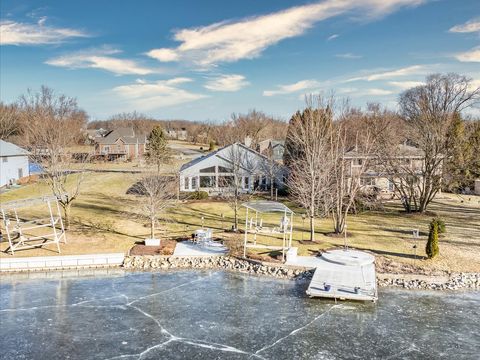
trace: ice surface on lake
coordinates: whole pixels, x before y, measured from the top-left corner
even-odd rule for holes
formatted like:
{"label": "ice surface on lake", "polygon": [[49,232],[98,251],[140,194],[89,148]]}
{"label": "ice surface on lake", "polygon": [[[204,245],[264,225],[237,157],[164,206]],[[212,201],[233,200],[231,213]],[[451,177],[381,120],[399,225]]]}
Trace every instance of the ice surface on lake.
{"label": "ice surface on lake", "polygon": [[98,276],[66,276],[59,278],[20,279],[16,276],[2,275],[0,281],[0,359],[255,359],[387,359],[453,358],[478,359],[480,348],[480,292],[447,293],[398,290],[380,290],[378,304],[366,303],[338,302],[307,298],[305,293],[308,283],[262,278],[219,271],[181,271],[132,273],[116,271]]}

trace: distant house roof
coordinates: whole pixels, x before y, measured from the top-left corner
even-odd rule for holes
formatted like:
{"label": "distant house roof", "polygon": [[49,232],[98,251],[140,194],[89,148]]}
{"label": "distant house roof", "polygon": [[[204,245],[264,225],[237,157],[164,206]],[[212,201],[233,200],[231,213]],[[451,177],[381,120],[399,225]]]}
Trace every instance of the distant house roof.
{"label": "distant house roof", "polygon": [[223,147],[204,156],[196,158],[189,162],[183,165],[180,169],[180,171],[182,171],[199,163],[210,157],[214,156],[218,156],[220,158],[224,160],[229,161],[229,160],[221,156],[221,153],[226,149],[232,146],[238,146],[243,149],[252,153],[261,158],[262,160],[269,161],[269,159],[264,155],[248,147],[241,143],[235,143]]}
{"label": "distant house roof", "polygon": [[21,148],[14,144],[1,140],[0,141],[0,156],[4,157],[11,156],[26,156],[30,153],[26,150]]}
{"label": "distant house roof", "polygon": [[146,143],[146,136],[139,136],[135,134],[133,128],[119,128],[109,132],[107,135],[101,138],[96,138],[96,142],[100,144],[114,144],[119,138],[126,144],[135,144],[137,143],[142,144]]}
{"label": "distant house roof", "polygon": [[208,154],[194,159],[191,161],[181,166],[180,171],[182,171],[188,168],[201,162],[206,159],[211,157],[215,155],[221,150],[225,148],[226,147],[223,147]]}
{"label": "distant house roof", "polygon": [[[424,151],[419,148],[410,145],[404,144],[399,144],[396,149],[394,156],[397,157],[424,157]],[[369,158],[375,155],[370,154],[366,154],[359,151],[354,148],[344,153],[345,158]]]}

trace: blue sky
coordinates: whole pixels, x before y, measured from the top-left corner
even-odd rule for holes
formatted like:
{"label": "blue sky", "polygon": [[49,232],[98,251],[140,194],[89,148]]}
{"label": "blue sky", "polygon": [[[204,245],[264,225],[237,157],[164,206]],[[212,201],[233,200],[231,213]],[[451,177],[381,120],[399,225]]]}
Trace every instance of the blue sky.
{"label": "blue sky", "polygon": [[185,0],[167,1],[142,0],[134,1],[85,0],[81,1],[29,1],[1,0],[0,63],[0,92],[2,102],[12,102],[29,88],[35,90],[44,85],[78,99],[78,104],[88,112],[92,119],[104,119],[116,113],[135,110],[162,119],[178,119],[223,121],[234,112],[244,112],[254,108],[285,119],[304,105],[304,94],[334,91],[338,97],[348,97],[353,105],[363,106],[368,102],[380,102],[394,109],[399,93],[409,87],[421,84],[427,74],[438,72],[456,72],[473,77],[475,85],[480,86],[480,3],[476,0],[334,0],[319,1],[247,0],[238,2]]}

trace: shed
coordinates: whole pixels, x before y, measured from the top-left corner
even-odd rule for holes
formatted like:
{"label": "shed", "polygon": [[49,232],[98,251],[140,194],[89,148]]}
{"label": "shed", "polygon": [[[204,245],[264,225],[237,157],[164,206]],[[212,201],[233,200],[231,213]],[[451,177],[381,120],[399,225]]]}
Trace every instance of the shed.
{"label": "shed", "polygon": [[21,178],[29,176],[29,152],[12,143],[0,140],[0,187],[17,182]]}

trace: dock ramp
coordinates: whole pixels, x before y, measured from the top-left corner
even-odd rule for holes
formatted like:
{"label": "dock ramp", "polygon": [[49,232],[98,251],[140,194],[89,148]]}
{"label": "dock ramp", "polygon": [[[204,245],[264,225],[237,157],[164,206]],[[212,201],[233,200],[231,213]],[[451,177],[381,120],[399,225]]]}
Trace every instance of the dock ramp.
{"label": "dock ramp", "polygon": [[364,252],[353,250],[334,250],[323,253],[316,265],[316,269],[306,294],[312,297],[318,297],[331,298],[343,300],[377,301],[377,291],[374,258],[373,256]]}

